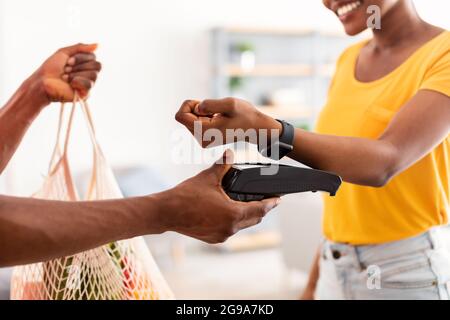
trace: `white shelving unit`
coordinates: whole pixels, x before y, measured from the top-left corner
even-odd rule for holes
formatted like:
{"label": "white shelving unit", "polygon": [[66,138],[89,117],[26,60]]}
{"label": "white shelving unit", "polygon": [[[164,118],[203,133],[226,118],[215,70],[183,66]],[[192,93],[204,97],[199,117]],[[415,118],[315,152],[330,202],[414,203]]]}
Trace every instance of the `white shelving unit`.
{"label": "white shelving unit", "polygon": [[334,70],[335,62],[339,54],[352,40],[339,34],[318,32],[313,30],[295,29],[287,29],[226,27],[214,29],[212,33],[212,61],[213,95],[217,97],[234,96],[246,99],[258,106],[262,111],[274,117],[287,120],[300,127],[312,128],[318,113],[325,100],[330,79]]}

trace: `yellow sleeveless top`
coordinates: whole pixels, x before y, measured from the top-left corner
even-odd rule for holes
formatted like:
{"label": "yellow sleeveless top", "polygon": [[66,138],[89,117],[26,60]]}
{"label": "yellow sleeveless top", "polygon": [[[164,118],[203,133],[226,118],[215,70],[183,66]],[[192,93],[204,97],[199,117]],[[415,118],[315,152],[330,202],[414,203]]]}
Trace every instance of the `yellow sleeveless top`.
{"label": "yellow sleeveless top", "polygon": [[[450,135],[444,141],[421,160],[394,178],[383,188],[374,188],[344,183],[335,198],[325,196],[325,203],[323,229],[325,237],[332,241],[354,244],[374,244],[398,240],[417,235],[436,225],[447,224],[450,198]],[[367,83],[359,82],[355,77],[355,68],[358,56],[366,42],[359,43],[347,49],[340,58],[328,95],[328,100],[320,115],[316,129],[318,133],[376,139],[382,134],[394,116],[419,90],[428,89],[450,96],[450,32],[446,31],[425,44],[395,70],[381,79]],[[418,122],[416,126],[426,126],[430,124]]]}

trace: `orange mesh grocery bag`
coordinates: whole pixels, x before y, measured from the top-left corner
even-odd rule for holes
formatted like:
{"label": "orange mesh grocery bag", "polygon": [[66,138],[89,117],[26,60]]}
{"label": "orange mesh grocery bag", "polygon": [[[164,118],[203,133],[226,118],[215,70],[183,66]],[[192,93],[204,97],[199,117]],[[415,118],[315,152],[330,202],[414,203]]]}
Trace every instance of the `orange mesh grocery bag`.
{"label": "orange mesh grocery bag", "polygon": [[[87,251],[70,256],[44,262],[16,267],[13,272],[11,284],[11,299],[20,300],[143,300],[174,299],[173,295],[154,260],[142,236],[131,239],[115,242]],[[79,197],[72,178],[68,161],[67,150],[73,117],[76,108],[80,106],[83,110],[93,147],[93,161],[92,174],[85,200],[92,200],[115,199],[123,197],[111,169],[108,165],[96,139],[92,119],[86,102],[75,97],[68,120],[64,145],[60,146],[61,136],[63,129],[65,107],[62,103],[60,114],[56,145],[50,163],[49,172],[41,189],[32,197],[44,199],[72,201],[78,201]]]}

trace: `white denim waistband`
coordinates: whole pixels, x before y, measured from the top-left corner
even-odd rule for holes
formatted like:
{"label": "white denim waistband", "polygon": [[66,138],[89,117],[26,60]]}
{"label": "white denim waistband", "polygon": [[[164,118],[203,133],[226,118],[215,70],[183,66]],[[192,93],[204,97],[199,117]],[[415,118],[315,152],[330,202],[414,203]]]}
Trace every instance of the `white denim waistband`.
{"label": "white denim waistband", "polygon": [[414,237],[391,242],[373,245],[365,245],[357,246],[324,240],[321,253],[323,258],[334,260],[336,265],[352,265],[356,267],[364,268],[376,262],[384,260],[394,259],[401,256],[412,254],[416,252],[425,252],[431,249],[448,251],[450,260],[450,225],[434,227],[422,234]]}

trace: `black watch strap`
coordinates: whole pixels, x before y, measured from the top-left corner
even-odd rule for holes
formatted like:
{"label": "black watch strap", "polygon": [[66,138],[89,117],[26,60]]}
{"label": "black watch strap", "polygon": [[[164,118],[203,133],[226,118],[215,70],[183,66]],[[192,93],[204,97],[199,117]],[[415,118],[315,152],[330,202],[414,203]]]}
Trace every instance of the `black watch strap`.
{"label": "black watch strap", "polygon": [[266,157],[270,158],[274,160],[279,160],[289,154],[293,149],[293,144],[295,129],[292,125],[282,120],[275,119],[282,125],[282,130],[278,140],[273,143],[273,145],[271,141],[268,141],[268,145],[264,148],[264,147],[259,146],[259,150],[262,155]]}

